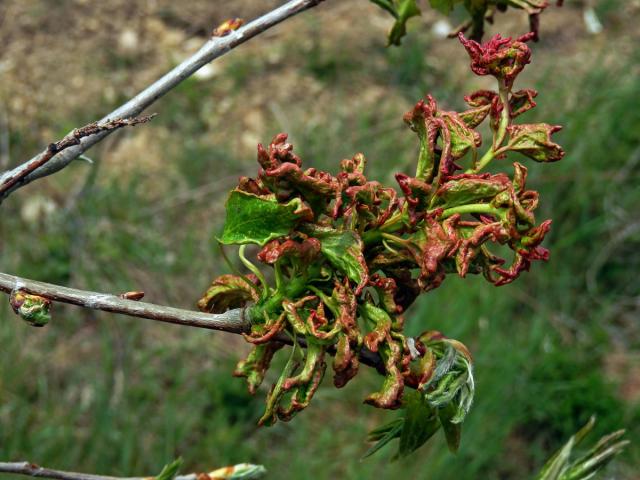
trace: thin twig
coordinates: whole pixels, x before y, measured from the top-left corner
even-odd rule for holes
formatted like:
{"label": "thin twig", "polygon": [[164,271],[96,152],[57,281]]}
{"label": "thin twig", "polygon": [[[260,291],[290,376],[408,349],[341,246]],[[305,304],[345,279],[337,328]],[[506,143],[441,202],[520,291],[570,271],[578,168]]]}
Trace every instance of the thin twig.
{"label": "thin twig", "polygon": [[15,291],[22,291],[43,297],[55,302],[65,303],[95,310],[99,310],[152,320],[189,326],[223,331],[233,333],[249,332],[250,326],[249,320],[245,316],[242,309],[234,309],[221,314],[211,314],[124,299],[115,295],[80,290],[27,279],[11,275],[0,273],[0,291],[8,293]]}
{"label": "thin twig", "polygon": [[[285,4],[271,11],[223,37],[212,37],[194,54],[130,100],[106,116],[98,124],[118,119],[130,118],[138,115],[157,100],[189,77],[206,64],[230,51],[245,42],[289,18],[303,11],[318,5],[325,0],[291,0]],[[50,175],[66,167],[69,163],[108,135],[111,131],[104,131],[94,135],[83,138],[79,144],[69,148],[55,155],[43,165],[36,168],[11,186],[0,193],[0,203],[15,190],[39,178]],[[40,154],[27,162],[15,168],[0,175],[0,185],[4,185],[9,179],[15,177],[35,162],[39,162]]]}
{"label": "thin twig", "polygon": [[28,462],[14,462],[12,463],[0,463],[0,472],[32,476],[32,477],[47,478],[61,480],[144,480],[144,477],[121,477],[105,476],[90,474],[62,471],[45,468]]}
{"label": "thin twig", "polygon": [[94,122],[72,131],[62,139],[56,143],[52,143],[42,152],[27,163],[14,170],[15,174],[12,176],[3,177],[4,180],[0,184],[0,199],[6,191],[7,192],[20,182],[31,173],[47,164],[57,154],[71,147],[80,145],[83,138],[102,133],[107,133],[128,126],[133,126],[147,122],[156,115],[153,115],[113,120],[102,123]]}
{"label": "thin twig", "polygon": [[[28,462],[12,462],[6,463],[0,462],[0,473],[7,473],[30,476],[40,478],[46,478],[58,480],[153,480],[155,476],[139,477],[119,477],[73,472],[58,470],[47,468]],[[212,478],[209,473],[192,473],[193,474],[181,475],[176,476],[174,480],[195,480],[199,478]],[[244,464],[235,468],[248,466]],[[219,471],[211,472],[210,473],[218,473]]]}

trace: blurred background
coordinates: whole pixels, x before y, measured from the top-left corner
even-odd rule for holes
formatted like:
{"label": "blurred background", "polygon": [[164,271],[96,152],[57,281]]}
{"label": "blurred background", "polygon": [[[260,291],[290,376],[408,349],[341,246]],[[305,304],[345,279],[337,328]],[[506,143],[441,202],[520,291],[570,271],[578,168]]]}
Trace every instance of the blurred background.
{"label": "blurred background", "polygon": [[[480,278],[448,278],[441,288],[426,295],[407,315],[411,334],[435,328],[468,344],[476,359],[476,403],[464,426],[460,453],[450,455],[440,434],[406,461],[391,463],[392,448],[362,462],[366,431],[396,416],[361,404],[381,380],[374,371],[363,372],[342,391],[325,379],[310,408],[288,423],[257,429],[267,387],[251,398],[242,380],[230,377],[235,363],[249,348],[240,337],[55,305],[53,322],[46,328],[35,330],[13,315],[5,295],[0,298],[0,461],[27,460],[52,467],[116,475],[151,475],[180,454],[186,460],[185,472],[245,461],[264,464],[274,478],[341,478],[526,479],[593,414],[598,415],[597,435],[624,427],[633,443],[609,472],[610,478],[637,479],[640,462],[640,280],[640,107],[639,0],[570,1],[562,8],[551,7],[541,16],[541,41],[533,46],[533,61],[515,87],[539,89],[538,106],[525,120],[564,125],[557,139],[568,153],[561,163],[545,165],[530,163],[530,188],[541,191],[540,219],[553,218],[553,229],[546,242],[553,256],[511,285],[496,288]],[[227,272],[213,239],[222,230],[224,198],[239,176],[256,174],[255,146],[284,130],[307,165],[335,171],[340,160],[361,151],[368,157],[371,177],[392,184],[394,171],[414,169],[418,141],[402,122],[402,115],[428,91],[447,109],[464,108],[463,94],[493,84],[470,73],[467,55],[457,41],[443,38],[446,18],[425,7],[423,17],[412,21],[402,48],[384,48],[391,17],[365,0],[330,0],[238,48],[202,70],[151,108],[160,115],[149,124],[119,132],[86,153],[93,163],[78,160],[62,172],[25,187],[2,204],[0,220],[0,272],[102,292],[144,291],[149,302],[191,308],[214,276]],[[22,162],[71,129],[102,117],[197,49],[217,24],[230,17],[252,18],[280,3],[272,0],[194,0],[186,3],[163,0],[1,0],[0,7],[0,166],[4,169]],[[498,16],[489,33],[521,34],[529,29],[525,14],[515,11]],[[463,18],[458,12],[449,21],[452,26]]]}

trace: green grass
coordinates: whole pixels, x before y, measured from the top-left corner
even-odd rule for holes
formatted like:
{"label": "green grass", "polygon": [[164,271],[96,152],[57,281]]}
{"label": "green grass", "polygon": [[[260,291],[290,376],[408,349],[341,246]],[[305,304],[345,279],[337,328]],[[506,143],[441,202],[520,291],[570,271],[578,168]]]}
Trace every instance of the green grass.
{"label": "green grass", "polygon": [[[530,187],[541,190],[543,216],[553,217],[550,263],[536,266],[513,285],[497,289],[481,279],[447,279],[443,287],[427,295],[409,312],[408,325],[412,333],[435,328],[470,345],[476,359],[477,401],[465,425],[459,455],[450,454],[440,436],[404,463],[389,463],[391,451],[361,462],[366,431],[396,414],[377,411],[360,402],[380,381],[375,372],[365,372],[341,392],[325,382],[310,408],[291,422],[266,429],[256,429],[265,391],[253,399],[230,373],[245,346],[241,338],[55,306],[53,324],[37,331],[17,321],[3,297],[0,304],[0,460],[26,459],[53,467],[118,475],[151,474],[180,454],[186,459],[185,471],[244,461],[266,464],[273,478],[432,478],[437,479],[526,478],[593,413],[599,414],[598,434],[627,426],[632,444],[624,460],[629,465],[639,462],[640,408],[619,398],[617,379],[607,377],[602,364],[616,344],[628,350],[638,349],[638,327],[632,320],[632,299],[638,297],[640,231],[624,229],[637,220],[640,129],[640,85],[624,65],[580,74],[579,81],[568,71],[554,81],[538,80],[540,108],[530,117],[566,125],[560,138],[569,155],[557,165],[530,164]],[[150,301],[191,307],[212,277],[224,270],[212,242],[221,225],[221,203],[234,175],[254,172],[253,162],[234,156],[233,141],[213,148],[207,137],[210,112],[200,99],[215,92],[194,82],[187,82],[160,104],[160,124],[187,138],[184,148],[168,149],[166,159],[179,174],[169,185],[177,191],[149,191],[154,179],[146,173],[87,184],[86,193],[74,207],[35,224],[26,224],[19,215],[20,201],[39,188],[36,183],[2,205],[0,262],[2,270],[39,279],[110,292],[144,288]],[[292,111],[287,118],[301,156],[314,166],[335,168],[340,159],[362,150],[368,155],[373,176],[388,182],[393,169],[409,169],[416,149],[413,137],[401,124],[401,114],[428,86],[447,103],[459,102],[463,86],[429,64],[425,40],[410,36],[404,49],[372,52],[375,62],[344,71],[345,53],[322,45],[311,53],[299,50],[291,62],[333,89],[336,105],[354,94],[350,84],[371,80],[396,94],[373,110],[340,110],[327,115],[321,124],[306,125],[304,109]],[[228,95],[242,95],[257,59],[233,63]],[[84,175],[87,166],[74,166],[56,177],[63,186]],[[284,127],[274,115],[268,118],[272,134]],[[392,98],[407,98],[407,105],[398,105]],[[576,84],[585,94],[575,98]],[[386,76],[380,62],[394,73]],[[462,52],[456,61],[467,61]]]}

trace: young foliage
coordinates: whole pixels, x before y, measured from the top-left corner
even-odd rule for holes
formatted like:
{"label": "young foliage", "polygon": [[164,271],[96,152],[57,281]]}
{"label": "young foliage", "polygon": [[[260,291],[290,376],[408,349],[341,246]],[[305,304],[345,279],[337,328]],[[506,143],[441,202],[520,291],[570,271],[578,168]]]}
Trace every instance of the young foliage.
{"label": "young foliage", "polygon": [[[258,146],[259,171],[256,179],[243,177],[227,201],[227,219],[220,242],[241,245],[239,255],[251,275],[224,275],[216,279],[199,303],[201,310],[215,312],[245,305],[253,326],[244,338],[255,346],[247,359],[239,363],[234,375],[246,378],[252,394],[260,387],[274,355],[286,340],[294,345],[278,381],[271,388],[260,424],[270,425],[279,420],[287,421],[309,405],[326,372],[328,356],[332,355],[333,384],[340,389],[359,373],[361,352],[376,353],[384,379],[379,389],[363,401],[377,408],[405,410],[401,418],[371,433],[370,440],[378,442],[368,454],[399,438],[398,458],[410,454],[441,428],[452,451],[458,449],[462,425],[475,396],[471,354],[463,344],[432,330],[412,339],[404,334],[404,314],[420,294],[438,288],[449,274],[479,274],[496,286],[511,283],[536,260],[547,260],[549,253],[541,244],[552,222],[535,220],[538,193],[526,188],[527,168],[514,162],[512,175],[481,172],[493,160],[501,160],[516,152],[541,163],[562,159],[563,151],[549,136],[560,128],[543,124],[514,124],[514,119],[535,106],[533,90],[512,91],[515,78],[530,60],[531,53],[526,43],[532,34],[514,40],[497,35],[484,45],[459,36],[471,59],[471,68],[477,75],[494,75],[499,91],[476,91],[465,98],[470,108],[461,112],[443,111],[429,95],[403,117],[420,141],[416,174],[396,173],[400,192],[365,177],[366,159],[361,153],[341,162],[338,174],[305,168],[284,134],[276,135],[268,147]],[[243,254],[247,242],[260,246],[256,259],[272,272],[273,283]],[[482,138],[476,127],[488,119],[493,140],[481,156]],[[510,260],[500,257],[494,249],[501,244],[512,251]]]}
{"label": "young foliage", "polygon": [[[235,465],[223,467],[207,473],[201,473],[183,476],[180,478],[192,478],[202,480],[256,480],[264,477],[268,471],[261,465],[257,465],[245,463]],[[179,458],[169,464],[165,465],[160,473],[154,477],[146,477],[150,480],[175,480],[178,475],[183,463],[183,459]]]}
{"label": "young foliage", "polygon": [[595,424],[595,419],[593,416],[586,425],[579,431],[550,459],[535,480],[586,480],[592,478],[629,444],[629,440],[620,440],[626,431],[620,430],[604,436],[591,448],[582,455],[575,459],[571,458],[575,447],[579,445],[590,432]]}

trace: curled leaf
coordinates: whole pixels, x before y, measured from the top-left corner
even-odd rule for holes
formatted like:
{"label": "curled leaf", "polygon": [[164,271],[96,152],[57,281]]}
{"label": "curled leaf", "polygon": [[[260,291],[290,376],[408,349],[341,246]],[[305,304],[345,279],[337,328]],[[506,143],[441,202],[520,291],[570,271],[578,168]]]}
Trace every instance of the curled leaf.
{"label": "curled leaf", "polygon": [[251,274],[245,277],[233,275],[223,275],[215,279],[197,304],[198,308],[202,311],[210,313],[221,313],[230,309],[243,307],[249,302],[258,300],[259,296],[257,290],[258,280],[255,275]]}
{"label": "curled leaf", "polygon": [[561,129],[561,127],[542,123],[536,124],[528,124],[512,125],[508,127],[509,139],[507,147],[508,150],[520,153],[538,162],[553,162],[561,160],[564,155],[564,150],[557,144],[551,140],[551,135]]}
{"label": "curled leaf", "polygon": [[533,38],[532,33],[521,36],[514,40],[510,37],[504,38],[497,34],[485,43],[481,44],[473,40],[467,40],[461,32],[458,38],[467,51],[471,59],[471,70],[479,76],[491,75],[504,82],[508,87],[512,86],[517,76],[530,61],[531,51],[525,42]]}

